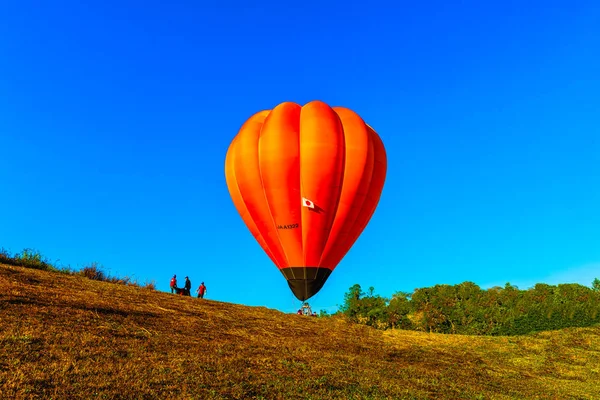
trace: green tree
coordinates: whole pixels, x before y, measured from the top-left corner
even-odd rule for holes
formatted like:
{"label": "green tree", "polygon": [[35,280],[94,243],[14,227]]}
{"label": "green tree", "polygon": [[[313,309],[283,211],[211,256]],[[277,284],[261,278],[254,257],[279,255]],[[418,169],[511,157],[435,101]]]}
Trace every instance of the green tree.
{"label": "green tree", "polygon": [[370,287],[367,293],[363,292],[360,284],[354,284],[344,296],[344,303],[341,308],[342,313],[352,321],[361,323],[380,328],[385,328],[389,326],[388,319],[387,299],[375,294],[375,287]]}
{"label": "green tree", "polygon": [[359,284],[355,284],[350,287],[348,292],[344,296],[344,304],[340,307],[340,311],[350,319],[355,321],[357,316],[360,312],[360,300],[363,295],[364,297],[364,292]]}
{"label": "green tree", "polygon": [[412,305],[410,301],[410,293],[404,292],[398,292],[393,294],[392,298],[387,307],[387,316],[389,325],[392,329],[396,328],[405,329],[414,329],[414,326],[408,316],[412,311]]}

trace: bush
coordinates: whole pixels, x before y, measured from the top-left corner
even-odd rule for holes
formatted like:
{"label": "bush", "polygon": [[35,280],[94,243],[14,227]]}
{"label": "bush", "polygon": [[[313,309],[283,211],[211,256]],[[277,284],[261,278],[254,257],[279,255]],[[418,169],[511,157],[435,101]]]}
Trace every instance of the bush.
{"label": "bush", "polygon": [[57,271],[58,269],[47,260],[39,251],[31,249],[24,249],[21,253],[17,253],[13,256],[10,256],[10,253],[3,248],[0,252],[0,262],[10,265],[43,270]]}
{"label": "bush", "polygon": [[89,279],[101,281],[106,281],[107,277],[101,268],[98,263],[94,262],[89,265],[83,267],[80,271],[80,275],[81,275]]}

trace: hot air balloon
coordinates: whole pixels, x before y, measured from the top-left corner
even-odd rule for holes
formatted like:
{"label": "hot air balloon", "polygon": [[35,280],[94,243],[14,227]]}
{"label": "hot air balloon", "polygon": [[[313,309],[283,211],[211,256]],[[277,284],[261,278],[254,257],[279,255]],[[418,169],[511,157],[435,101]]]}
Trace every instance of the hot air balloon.
{"label": "hot air balloon", "polygon": [[242,126],[228,148],[225,163],[226,182],[233,202],[242,219],[258,243],[283,275],[296,298],[302,301],[309,299],[321,289],[332,272],[356,241],[370,220],[379,202],[387,171],[387,158],[385,148],[378,134],[354,112],[344,107],[332,107],[320,101],[313,101],[301,106],[293,102],[283,102],[271,110],[261,111],[251,116]]}

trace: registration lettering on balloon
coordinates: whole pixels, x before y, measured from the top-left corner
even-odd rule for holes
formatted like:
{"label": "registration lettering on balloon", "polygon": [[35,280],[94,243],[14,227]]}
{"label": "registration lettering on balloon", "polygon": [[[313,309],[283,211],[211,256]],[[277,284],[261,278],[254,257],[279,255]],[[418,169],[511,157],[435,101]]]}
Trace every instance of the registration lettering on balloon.
{"label": "registration lettering on balloon", "polygon": [[277,229],[294,229],[299,227],[299,224],[297,223],[293,224],[283,225],[279,225],[278,224]]}

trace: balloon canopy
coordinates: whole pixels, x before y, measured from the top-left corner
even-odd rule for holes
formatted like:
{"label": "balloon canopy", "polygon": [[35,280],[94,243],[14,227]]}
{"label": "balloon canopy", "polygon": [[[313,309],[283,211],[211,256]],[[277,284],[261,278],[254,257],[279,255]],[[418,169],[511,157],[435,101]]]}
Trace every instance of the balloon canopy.
{"label": "balloon canopy", "polygon": [[321,289],[331,273],[357,240],[371,218],[379,202],[387,172],[387,158],[385,148],[378,134],[353,111],[342,107],[331,107],[320,101],[313,101],[301,106],[292,102],[281,103],[271,110],[259,111],[246,121],[232,141],[226,154],[225,171],[227,185],[235,207],[255,239],[284,276],[295,296],[303,301],[313,296]]}

